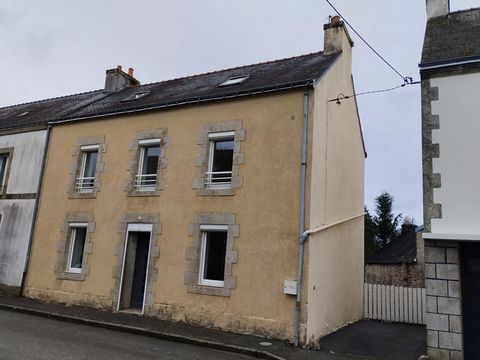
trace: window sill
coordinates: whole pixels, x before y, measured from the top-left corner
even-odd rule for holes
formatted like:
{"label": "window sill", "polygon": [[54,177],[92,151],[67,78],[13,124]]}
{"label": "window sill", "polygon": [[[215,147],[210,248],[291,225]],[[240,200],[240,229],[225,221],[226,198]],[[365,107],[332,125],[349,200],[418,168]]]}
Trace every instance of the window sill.
{"label": "window sill", "polygon": [[197,191],[197,195],[202,196],[232,196],[236,194],[236,189],[229,187],[231,188],[210,188],[198,189]]}
{"label": "window sill", "polygon": [[160,196],[160,190],[158,189],[154,189],[156,190],[133,190],[129,191],[128,196],[131,197],[156,197]]}
{"label": "window sill", "polygon": [[85,273],[65,272],[60,272],[62,273],[57,273],[57,279],[64,280],[80,281],[84,281],[85,279],[86,274]]}
{"label": "window sill", "polygon": [[89,198],[96,198],[97,192],[98,191],[94,191],[92,192],[78,192],[70,193],[69,196],[70,199]]}
{"label": "window sill", "polygon": [[230,295],[231,289],[223,287],[211,286],[204,285],[198,284],[193,284],[188,287],[188,293],[192,293],[215,296],[229,297]]}

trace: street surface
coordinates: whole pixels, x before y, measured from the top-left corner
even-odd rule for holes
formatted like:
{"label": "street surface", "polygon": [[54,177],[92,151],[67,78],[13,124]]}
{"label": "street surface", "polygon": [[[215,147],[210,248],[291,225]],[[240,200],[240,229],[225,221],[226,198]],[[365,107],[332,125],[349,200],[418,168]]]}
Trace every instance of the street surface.
{"label": "street surface", "polygon": [[0,360],[19,360],[23,359],[40,360],[62,359],[63,360],[92,359],[139,360],[145,359],[176,360],[182,359],[197,360],[210,359],[241,360],[247,360],[252,358],[246,356],[234,354],[206,348],[131,334],[59,321],[20,313],[0,310]]}

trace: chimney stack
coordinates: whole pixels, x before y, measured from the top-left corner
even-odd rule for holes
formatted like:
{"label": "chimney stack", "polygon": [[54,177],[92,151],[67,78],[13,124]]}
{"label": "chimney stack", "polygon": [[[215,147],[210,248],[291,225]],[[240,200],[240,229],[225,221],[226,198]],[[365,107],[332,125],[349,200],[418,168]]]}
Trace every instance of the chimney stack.
{"label": "chimney stack", "polygon": [[353,42],[350,37],[344,23],[339,16],[330,17],[330,22],[324,25],[324,48],[323,55],[329,55],[342,52],[353,47]]}
{"label": "chimney stack", "polygon": [[139,81],[133,77],[133,72],[134,72],[133,68],[129,68],[128,73],[123,72],[121,64],[116,67],[118,68],[110,69],[106,70],[105,86],[104,90],[108,92],[117,92],[129,87],[133,87],[141,85]]}
{"label": "chimney stack", "polygon": [[431,18],[449,14],[450,10],[450,1],[448,0],[426,0],[427,21]]}

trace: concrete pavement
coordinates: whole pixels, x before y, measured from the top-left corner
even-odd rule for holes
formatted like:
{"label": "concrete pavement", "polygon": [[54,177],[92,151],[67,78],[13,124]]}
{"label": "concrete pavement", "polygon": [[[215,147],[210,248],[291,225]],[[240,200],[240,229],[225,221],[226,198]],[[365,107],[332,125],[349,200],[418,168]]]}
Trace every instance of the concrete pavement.
{"label": "concrete pavement", "polygon": [[354,354],[360,356],[370,356],[377,359],[388,360],[417,360],[421,355],[426,354],[427,349],[426,330],[425,326],[408,324],[390,323],[371,320],[363,320],[347,326],[321,339],[321,345],[323,349],[337,353],[348,354]]}

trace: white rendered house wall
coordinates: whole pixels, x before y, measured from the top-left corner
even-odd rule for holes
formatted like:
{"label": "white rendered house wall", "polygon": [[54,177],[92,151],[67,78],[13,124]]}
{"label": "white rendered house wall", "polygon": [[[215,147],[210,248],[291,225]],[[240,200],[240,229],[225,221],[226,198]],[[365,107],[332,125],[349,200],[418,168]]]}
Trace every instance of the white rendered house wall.
{"label": "white rendered house wall", "polygon": [[432,130],[432,144],[439,144],[439,158],[433,158],[433,173],[439,173],[441,178],[441,187],[434,189],[433,197],[434,203],[441,204],[442,212],[442,218],[431,220],[431,232],[442,234],[480,234],[480,94],[479,90],[480,82],[480,74],[468,74],[430,79],[431,87],[438,87],[438,100],[432,102],[432,114],[439,116],[439,129]]}

